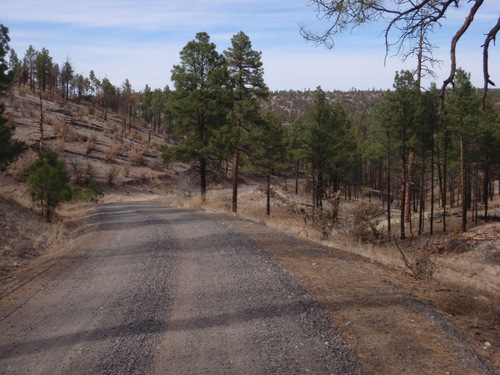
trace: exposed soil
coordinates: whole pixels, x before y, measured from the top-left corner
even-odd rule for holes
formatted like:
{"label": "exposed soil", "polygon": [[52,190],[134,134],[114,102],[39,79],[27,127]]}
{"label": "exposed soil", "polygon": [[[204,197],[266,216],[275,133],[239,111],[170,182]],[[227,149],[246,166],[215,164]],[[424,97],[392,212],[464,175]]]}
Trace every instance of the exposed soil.
{"label": "exposed soil", "polygon": [[286,265],[288,270],[300,277],[303,283],[319,300],[340,327],[346,340],[360,359],[364,373],[390,373],[423,374],[448,373],[461,374],[495,373],[495,367],[487,360],[477,355],[479,351],[486,355],[486,350],[480,350],[478,343],[467,338],[447,316],[439,312],[438,305],[432,306],[437,300],[422,302],[429,291],[422,288],[436,288],[430,283],[416,283],[408,277],[390,270],[365,258],[339,250],[314,244],[308,245],[292,237],[286,236],[256,224],[228,218],[220,218],[252,238],[255,242]]}

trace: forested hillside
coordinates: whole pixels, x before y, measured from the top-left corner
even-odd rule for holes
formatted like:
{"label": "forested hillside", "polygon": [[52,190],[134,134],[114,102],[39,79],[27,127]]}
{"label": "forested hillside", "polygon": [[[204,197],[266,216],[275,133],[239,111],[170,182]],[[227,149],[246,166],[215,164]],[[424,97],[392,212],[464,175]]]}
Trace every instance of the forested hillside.
{"label": "forested hillside", "polygon": [[[442,98],[436,88],[422,89],[411,72],[397,72],[393,89],[388,91],[360,90],[325,92],[319,87],[313,91],[270,91],[265,84],[260,53],[253,50],[249,39],[243,32],[234,36],[230,50],[219,52],[207,33],[200,33],[181,50],[181,63],[172,69],[173,88],[134,90],[127,78],[119,87],[90,71],[88,76],[76,73],[69,58],[59,66],[44,47],[40,51],[29,45],[22,59],[11,49],[7,69],[13,84],[7,103],[12,124],[18,127],[18,137],[27,143],[31,152],[48,148],[60,153],[77,184],[90,184],[95,177],[101,183],[113,184],[120,173],[132,181],[160,178],[166,166],[179,161],[195,170],[202,196],[214,182],[233,181],[233,211],[237,210],[238,173],[256,173],[267,179],[268,200],[271,185],[286,176],[295,178],[295,192],[309,194],[313,207],[322,208],[331,196],[339,193],[346,199],[378,199],[386,212],[386,234],[398,231],[400,237],[405,238],[408,230],[433,233],[437,221],[441,222],[439,230],[446,230],[447,214],[460,206],[463,232],[467,225],[489,215],[489,203],[498,192],[500,134],[498,112],[499,90],[490,90],[486,110],[481,110],[480,91],[471,85],[468,73],[459,69],[452,86]],[[130,169],[119,160],[141,167],[142,171],[132,177]],[[200,65],[207,66],[203,76],[194,68]],[[307,183],[299,190],[299,181]],[[210,52],[204,55],[197,54],[201,50]]]}

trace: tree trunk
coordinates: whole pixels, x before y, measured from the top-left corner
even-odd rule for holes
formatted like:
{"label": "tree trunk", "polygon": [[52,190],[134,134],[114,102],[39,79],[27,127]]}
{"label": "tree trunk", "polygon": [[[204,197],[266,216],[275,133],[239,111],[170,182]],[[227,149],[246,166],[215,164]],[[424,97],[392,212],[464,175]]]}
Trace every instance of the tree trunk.
{"label": "tree trunk", "polygon": [[402,155],[401,160],[401,175],[400,179],[401,181],[401,185],[400,200],[401,198],[400,207],[400,239],[403,239],[402,240],[406,238],[405,233],[405,210],[406,204],[405,206],[406,192],[406,176],[405,159],[404,155]]}
{"label": "tree trunk", "polygon": [[239,154],[239,150],[237,149],[234,154],[233,161],[233,178],[232,185],[233,190],[232,197],[232,212],[236,213],[237,211],[237,206],[238,184],[238,176]]}
{"label": "tree trunk", "polygon": [[391,232],[391,173],[390,152],[390,138],[388,134],[387,156],[387,182],[386,186],[387,190],[387,216],[388,226],[387,230],[388,238],[390,238]]}
{"label": "tree trunk", "polygon": [[319,168],[318,173],[318,177],[316,189],[317,191],[316,193],[317,207],[322,207],[322,202],[324,194],[323,187],[324,187],[323,174],[322,168]]}
{"label": "tree trunk", "polygon": [[40,148],[40,152],[44,152],[44,116],[43,105],[42,94],[40,91],[39,96],[40,115],[39,124],[39,135],[40,137],[39,142]]}
{"label": "tree trunk", "polygon": [[300,161],[298,160],[296,160],[295,167],[295,194],[298,195],[298,191],[299,175],[299,165]]}
{"label": "tree trunk", "polygon": [[430,235],[433,235],[433,230],[434,210],[434,175],[435,171],[434,160],[434,137],[432,137],[431,154],[431,203],[430,224]]}
{"label": "tree trunk", "polygon": [[420,194],[419,219],[419,226],[418,233],[420,236],[423,232],[424,228],[424,220],[425,202],[425,198],[424,200],[425,194],[425,147],[422,147],[422,164],[421,173]]}
{"label": "tree trunk", "polygon": [[490,178],[489,165],[487,159],[485,159],[484,167],[483,186],[483,196],[484,212],[484,216],[487,217],[488,213],[488,209],[489,189]]}
{"label": "tree trunk", "polygon": [[461,203],[462,219],[461,228],[462,232],[466,232],[467,216],[467,210],[466,189],[465,162],[464,147],[464,143],[463,136],[460,136],[460,148],[461,182]]}
{"label": "tree trunk", "polygon": [[266,202],[266,215],[270,216],[270,194],[271,176],[268,172],[267,177]]}
{"label": "tree trunk", "polygon": [[206,165],[206,159],[204,158],[200,158],[200,181],[201,199],[203,203],[206,201],[207,188],[206,171],[207,166]]}
{"label": "tree trunk", "polygon": [[448,184],[447,175],[447,142],[445,145],[444,155],[443,176],[443,189],[442,194],[443,216],[443,232],[446,232],[446,215],[447,193],[447,182]]}
{"label": "tree trunk", "polygon": [[414,157],[415,153],[413,149],[409,152],[408,163],[408,171],[406,181],[406,191],[404,211],[404,216],[405,222],[409,222],[410,220],[411,201],[412,193],[412,183],[414,171]]}

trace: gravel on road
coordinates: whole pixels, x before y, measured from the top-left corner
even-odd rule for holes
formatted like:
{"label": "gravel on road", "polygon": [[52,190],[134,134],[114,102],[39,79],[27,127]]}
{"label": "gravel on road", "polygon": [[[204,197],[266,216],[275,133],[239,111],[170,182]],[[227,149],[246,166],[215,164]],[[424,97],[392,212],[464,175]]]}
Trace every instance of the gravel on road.
{"label": "gravel on road", "polygon": [[97,206],[89,213],[85,230],[61,264],[65,267],[51,267],[42,272],[12,298],[4,298],[0,306],[0,374],[304,374],[359,374],[356,358],[316,301],[300,285],[296,279],[245,235],[213,217],[200,212],[164,207],[158,201],[108,204]]}

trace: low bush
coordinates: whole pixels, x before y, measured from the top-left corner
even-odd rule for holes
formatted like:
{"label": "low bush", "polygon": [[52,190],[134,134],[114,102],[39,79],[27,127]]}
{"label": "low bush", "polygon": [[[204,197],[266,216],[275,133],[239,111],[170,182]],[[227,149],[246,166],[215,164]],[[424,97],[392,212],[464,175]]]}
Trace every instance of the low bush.
{"label": "low bush", "polygon": [[384,212],[382,208],[377,206],[371,202],[361,201],[355,205],[353,213],[354,215],[354,223],[352,231],[352,235],[354,240],[364,243],[373,243],[373,244],[381,242],[384,237],[378,227],[381,221],[380,217]]}

